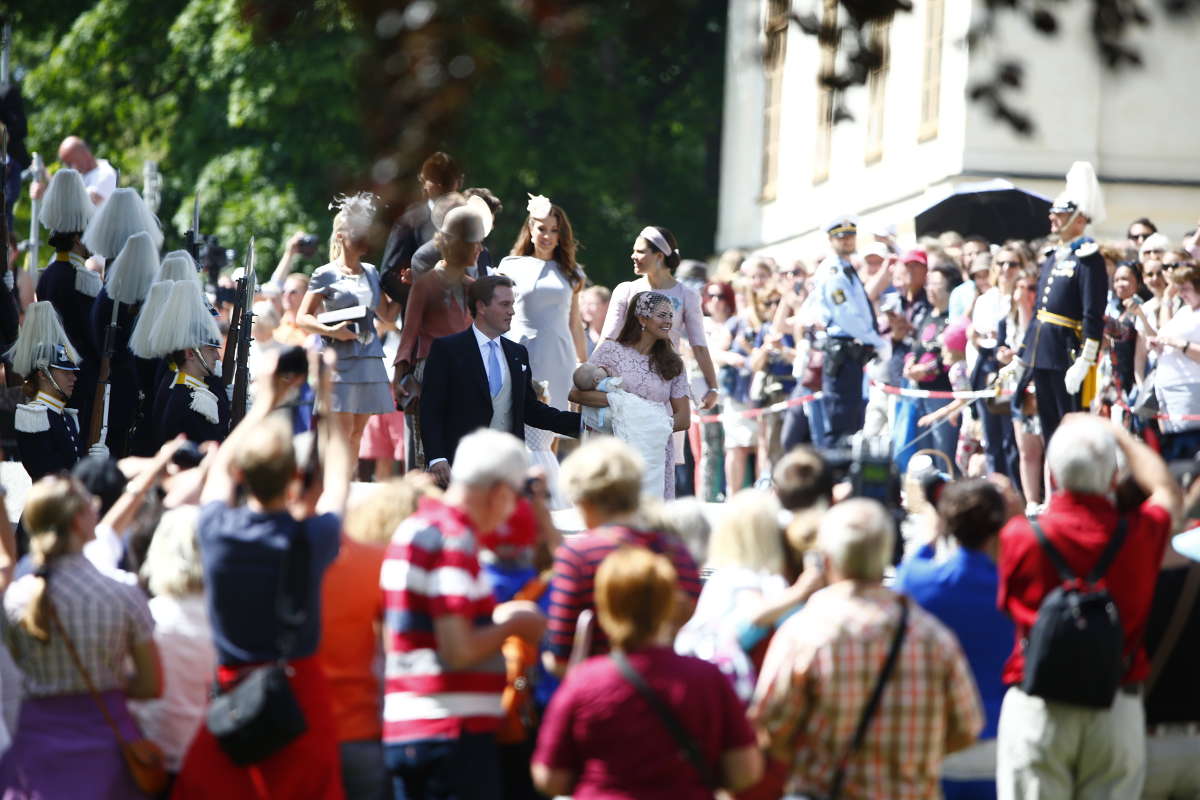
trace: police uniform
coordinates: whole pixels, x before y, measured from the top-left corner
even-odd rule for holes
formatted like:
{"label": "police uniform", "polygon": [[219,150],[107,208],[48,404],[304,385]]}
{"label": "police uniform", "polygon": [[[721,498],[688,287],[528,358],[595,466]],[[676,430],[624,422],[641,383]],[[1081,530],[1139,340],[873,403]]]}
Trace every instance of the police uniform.
{"label": "police uniform", "polygon": [[[16,406],[15,420],[16,438],[21,462],[33,483],[48,475],[71,470],[87,449],[80,431],[78,413],[75,409],[67,407],[66,402],[40,391],[31,402]],[[75,365],[64,358],[52,365],[58,368],[76,370]]]}
{"label": "police uniform", "polygon": [[[820,310],[826,333],[825,356],[822,378],[823,401],[828,427],[828,436],[831,443],[860,431],[864,427],[866,399],[863,387],[863,368],[875,349],[883,347],[884,341],[877,328],[874,311],[866,289],[853,265],[847,260],[832,256],[824,261],[818,269]],[[830,235],[855,230],[854,222],[842,220],[826,228]]]}
{"label": "police uniform", "polygon": [[1087,237],[1081,237],[1051,254],[1042,265],[1038,286],[1037,308],[1018,357],[1030,370],[1044,439],[1049,441],[1064,415],[1082,409],[1081,399],[1088,400],[1086,387],[1078,394],[1069,393],[1064,383],[1064,373],[1082,354],[1088,341],[1094,342],[1097,349],[1103,329],[1108,287],[1108,278],[1104,260],[1095,241]]}

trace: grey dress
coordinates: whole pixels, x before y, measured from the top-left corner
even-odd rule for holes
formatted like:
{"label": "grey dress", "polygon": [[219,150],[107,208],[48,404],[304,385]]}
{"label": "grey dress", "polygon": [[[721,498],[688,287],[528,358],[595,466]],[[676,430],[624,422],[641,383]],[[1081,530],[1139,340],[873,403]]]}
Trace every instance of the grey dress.
{"label": "grey dress", "polygon": [[362,330],[369,331],[370,337],[365,344],[358,339],[345,341],[322,338],[326,347],[332,347],[338,358],[333,377],[332,412],[364,414],[387,413],[396,410],[383,360],[384,350],[374,327],[375,311],[381,296],[380,280],[375,267],[364,262],[362,274],[354,275],[344,273],[340,265],[328,264],[317,269],[310,279],[309,290],[323,296],[326,312],[362,305],[367,307],[367,317],[360,324]]}

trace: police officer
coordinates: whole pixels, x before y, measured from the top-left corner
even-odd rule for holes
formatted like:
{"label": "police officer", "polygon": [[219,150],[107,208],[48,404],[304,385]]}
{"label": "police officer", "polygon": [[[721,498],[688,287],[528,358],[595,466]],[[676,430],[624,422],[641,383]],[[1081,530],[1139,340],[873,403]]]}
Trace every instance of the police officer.
{"label": "police officer", "polygon": [[1094,371],[1103,327],[1108,288],[1108,279],[1104,261],[1094,240],[1084,235],[1089,222],[1101,223],[1104,217],[1103,200],[1093,166],[1086,162],[1075,162],[1068,173],[1066,190],[1056,199],[1050,210],[1051,235],[1058,238],[1059,246],[1042,264],[1038,287],[1037,309],[1017,358],[1029,370],[1023,384],[1030,380],[1036,393],[1038,412],[1045,441],[1050,440],[1064,415],[1087,406],[1091,399],[1083,384],[1090,377],[1090,389],[1094,390]]}
{"label": "police officer", "polygon": [[223,441],[228,430],[229,418],[229,402],[225,391],[213,391],[208,382],[216,374],[221,356],[221,340],[216,321],[208,311],[198,283],[189,280],[175,282],[150,335],[152,351],[166,353],[177,369],[155,427],[157,444],[160,445],[182,433],[192,442]]}
{"label": "police officer", "polygon": [[826,336],[822,382],[823,402],[827,420],[829,443],[834,444],[863,429],[866,399],[863,388],[863,367],[885,342],[877,327],[874,311],[866,289],[851,260],[856,248],[857,226],[854,217],[842,216],[825,226],[833,252],[818,268],[820,317],[825,326]]}
{"label": "police officer", "polygon": [[[16,406],[15,426],[20,459],[33,482],[47,475],[70,469],[88,451],[80,427],[77,410],[67,407],[76,385],[79,368],[79,355],[72,346],[50,302],[42,301],[30,305],[12,353],[12,369],[24,379],[24,392],[29,401]],[[93,451],[98,455],[108,455],[101,444]]]}

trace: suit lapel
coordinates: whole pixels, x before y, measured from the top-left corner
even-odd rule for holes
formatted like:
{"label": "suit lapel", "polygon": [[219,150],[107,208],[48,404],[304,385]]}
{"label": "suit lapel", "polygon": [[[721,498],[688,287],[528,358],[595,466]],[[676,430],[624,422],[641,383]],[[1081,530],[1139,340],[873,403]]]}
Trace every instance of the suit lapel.
{"label": "suit lapel", "polygon": [[501,336],[501,340],[510,376],[512,404],[512,423],[514,430],[523,430],[523,415],[520,411],[524,404],[524,394],[526,382],[526,374],[523,363],[518,358],[518,345]]}
{"label": "suit lapel", "polygon": [[485,401],[488,415],[492,413],[490,390],[488,384],[486,369],[482,359],[482,355],[472,325],[463,334],[464,346],[466,350],[464,356],[468,370],[473,377],[477,388]]}

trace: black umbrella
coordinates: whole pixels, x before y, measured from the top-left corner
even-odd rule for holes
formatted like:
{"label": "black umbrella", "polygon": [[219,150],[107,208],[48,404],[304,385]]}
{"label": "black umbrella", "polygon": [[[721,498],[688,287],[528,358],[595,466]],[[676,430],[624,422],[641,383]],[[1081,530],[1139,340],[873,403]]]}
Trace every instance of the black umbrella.
{"label": "black umbrella", "polygon": [[1001,243],[1009,239],[1033,239],[1046,236],[1049,232],[1048,212],[1051,205],[1051,199],[1017,187],[1007,180],[997,179],[989,181],[961,184],[948,187],[944,195],[915,216],[915,227],[917,236],[935,236],[948,231],[954,231],[964,236],[979,235],[994,243]]}

